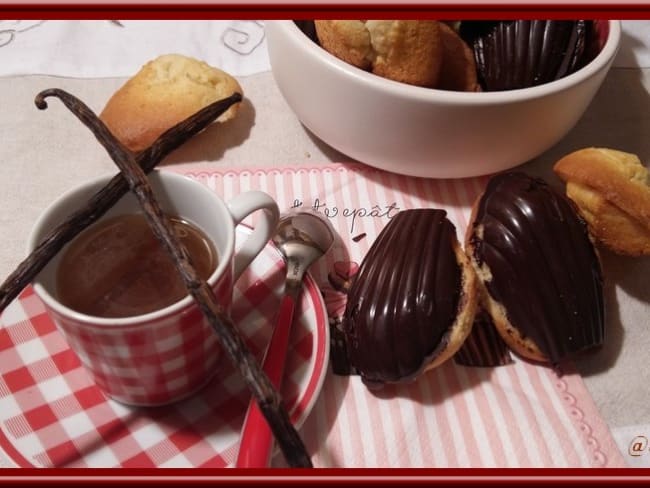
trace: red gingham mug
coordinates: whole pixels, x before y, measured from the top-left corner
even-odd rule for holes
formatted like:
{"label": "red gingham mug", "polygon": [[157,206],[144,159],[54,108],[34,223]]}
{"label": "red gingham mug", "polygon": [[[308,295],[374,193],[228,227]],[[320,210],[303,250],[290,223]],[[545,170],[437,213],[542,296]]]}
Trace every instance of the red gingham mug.
{"label": "red gingham mug", "polygon": [[[205,385],[217,371],[221,348],[216,334],[204,318],[193,298],[188,295],[172,305],[153,312],[127,318],[103,318],[82,314],[63,305],[57,299],[55,274],[65,248],[41,271],[33,283],[34,290],[71,348],[76,354],[97,386],[110,398],[129,405],[150,406],[167,404],[187,397]],[[228,309],[232,300],[233,285],[243,271],[268,242],[276,227],[279,213],[276,202],[264,192],[252,191],[240,194],[226,204],[217,194],[202,183],[172,172],[154,171],[148,177],[163,211],[179,216],[200,228],[213,243],[218,256],[217,268],[207,280],[220,304]],[[35,224],[28,242],[28,251],[32,251],[49,230],[87,202],[90,196],[107,184],[110,175],[87,183],[65,194],[48,207]],[[241,247],[235,251],[235,226],[256,210],[263,210],[255,221],[255,227]],[[106,219],[120,214],[141,212],[135,196],[129,192],[101,218]]]}

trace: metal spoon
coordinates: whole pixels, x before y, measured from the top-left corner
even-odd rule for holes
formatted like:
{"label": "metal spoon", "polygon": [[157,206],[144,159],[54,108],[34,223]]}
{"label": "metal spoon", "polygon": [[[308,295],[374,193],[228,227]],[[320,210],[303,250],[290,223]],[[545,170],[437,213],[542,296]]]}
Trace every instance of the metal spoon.
{"label": "metal spoon", "polygon": [[[265,355],[262,366],[264,371],[277,389],[281,386],[294,310],[301,290],[304,274],[312,263],[328,251],[334,240],[334,233],[327,221],[318,214],[305,210],[301,210],[287,215],[281,218],[273,241],[281,252],[286,263],[287,272],[284,293],[276,320],[276,324]],[[240,438],[240,445],[235,467],[268,467],[273,443],[272,433],[264,417],[254,400],[249,406]]]}

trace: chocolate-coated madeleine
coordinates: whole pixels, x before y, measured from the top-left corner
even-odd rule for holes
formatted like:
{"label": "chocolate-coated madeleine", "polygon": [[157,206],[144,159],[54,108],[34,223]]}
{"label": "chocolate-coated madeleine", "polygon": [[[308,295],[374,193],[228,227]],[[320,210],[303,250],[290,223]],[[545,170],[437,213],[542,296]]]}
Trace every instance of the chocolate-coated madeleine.
{"label": "chocolate-coated madeleine", "polygon": [[575,71],[584,64],[586,39],[591,23],[584,20],[508,20],[496,22],[469,22],[461,24],[465,38],[471,40],[480,81],[485,91],[493,91],[508,90],[529,87],[559,79]]}
{"label": "chocolate-coated madeleine", "polygon": [[549,186],[545,181],[517,172],[506,172],[492,177],[475,205],[471,223],[467,230],[466,249],[483,287],[484,304],[505,342],[519,355],[537,361],[556,363],[579,352],[601,344],[604,338],[604,311],[601,267],[585,222],[578,214],[572,202]]}
{"label": "chocolate-coated madeleine", "polygon": [[476,276],[456,237],[455,227],[446,217],[446,211],[435,209],[402,210],[392,218],[376,239],[363,260],[350,288],[343,323],[349,361],[369,387],[412,380],[425,370],[437,366],[453,355],[460,347],[470,331],[478,302]]}

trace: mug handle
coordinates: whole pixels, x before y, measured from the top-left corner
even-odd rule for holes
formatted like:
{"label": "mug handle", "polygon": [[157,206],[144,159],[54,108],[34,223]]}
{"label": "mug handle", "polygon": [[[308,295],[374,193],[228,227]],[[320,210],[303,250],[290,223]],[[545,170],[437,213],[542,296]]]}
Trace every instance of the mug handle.
{"label": "mug handle", "polygon": [[235,226],[242,222],[247,216],[258,210],[263,210],[258,221],[242,246],[234,256],[233,282],[237,280],[243,272],[266,245],[276,230],[279,218],[279,209],[277,204],[271,196],[261,191],[248,191],[235,197],[226,204],[232,217]]}

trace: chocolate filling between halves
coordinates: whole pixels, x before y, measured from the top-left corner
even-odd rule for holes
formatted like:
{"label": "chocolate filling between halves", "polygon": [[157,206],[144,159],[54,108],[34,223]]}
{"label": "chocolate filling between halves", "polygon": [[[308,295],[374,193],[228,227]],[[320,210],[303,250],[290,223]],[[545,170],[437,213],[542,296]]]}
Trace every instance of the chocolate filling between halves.
{"label": "chocolate filling between halves", "polygon": [[531,338],[551,363],[557,363],[564,358],[604,342],[604,309],[600,263],[584,222],[568,199],[554,190],[545,182],[517,172],[499,174],[492,178],[478,204],[470,235],[473,258],[480,268],[487,268],[490,279],[484,281],[490,296],[504,307],[509,323],[524,336]]}

